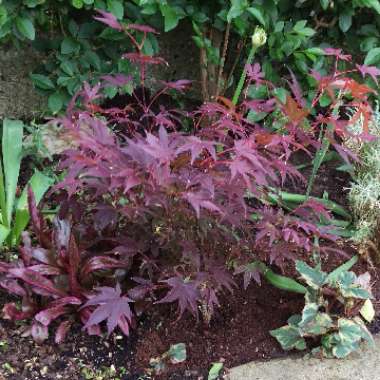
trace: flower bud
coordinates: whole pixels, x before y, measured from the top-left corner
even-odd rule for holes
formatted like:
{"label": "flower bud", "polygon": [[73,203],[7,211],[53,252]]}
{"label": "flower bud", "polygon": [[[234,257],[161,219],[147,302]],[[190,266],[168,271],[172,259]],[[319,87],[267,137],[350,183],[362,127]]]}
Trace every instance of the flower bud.
{"label": "flower bud", "polygon": [[254,34],[252,36],[252,43],[255,48],[261,47],[262,46],[266,43],[267,39],[267,35],[264,29],[260,27],[256,27],[255,30]]}

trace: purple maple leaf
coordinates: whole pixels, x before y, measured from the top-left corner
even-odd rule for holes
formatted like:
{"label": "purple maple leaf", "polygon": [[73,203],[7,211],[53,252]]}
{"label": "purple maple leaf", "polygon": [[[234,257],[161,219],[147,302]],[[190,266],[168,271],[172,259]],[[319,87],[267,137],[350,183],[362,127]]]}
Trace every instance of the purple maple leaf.
{"label": "purple maple leaf", "polygon": [[85,329],[97,325],[103,321],[107,320],[107,324],[108,336],[115,329],[117,325],[121,325],[125,326],[125,319],[130,326],[132,318],[132,312],[129,303],[134,301],[125,296],[121,296],[120,284],[117,284],[115,289],[110,287],[102,287],[98,288],[100,293],[96,296],[92,297],[83,307],[87,307],[95,305],[99,305],[91,314],[84,327]]}
{"label": "purple maple leaf", "polygon": [[123,31],[123,27],[118,21],[116,17],[111,13],[99,9],[95,10],[98,12],[100,16],[97,16],[93,18],[98,21],[99,21],[116,30]]}
{"label": "purple maple leaf", "polygon": [[380,76],[380,69],[376,68],[378,67],[372,66],[360,65],[356,64],[356,67],[361,74],[364,79],[367,74],[371,76],[371,77],[375,82],[378,86],[378,82],[377,77]]}
{"label": "purple maple leaf", "polygon": [[155,303],[163,303],[178,302],[179,310],[179,319],[183,314],[186,309],[191,312],[194,316],[198,316],[197,302],[200,297],[200,293],[198,287],[198,282],[182,278],[177,276],[178,277],[173,277],[166,280],[162,281],[170,286],[171,288],[168,292],[164,298]]}
{"label": "purple maple leaf", "polygon": [[178,81],[166,82],[162,82],[165,86],[166,87],[170,89],[176,90],[180,92],[184,92],[184,90],[186,90],[191,86],[192,82],[193,81],[187,80],[176,80]]}
{"label": "purple maple leaf", "polygon": [[247,75],[249,79],[257,84],[259,84],[264,81],[263,80],[265,76],[265,74],[261,71],[261,67],[259,63],[255,63],[255,64],[246,66]]}
{"label": "purple maple leaf", "polygon": [[121,74],[116,74],[114,75],[105,75],[101,77],[108,85],[110,85],[118,87],[124,86],[128,84],[132,81],[132,76],[128,75],[128,76]]}
{"label": "purple maple leaf", "polygon": [[257,262],[254,262],[239,266],[235,271],[234,275],[243,274],[243,281],[244,289],[246,290],[251,282],[252,278],[257,284],[261,285],[261,273]]}
{"label": "purple maple leaf", "polygon": [[146,55],[139,53],[126,53],[121,57],[130,60],[131,62],[145,65],[149,64],[154,65],[159,65],[163,64],[168,66],[168,64],[163,58]]}
{"label": "purple maple leaf", "polygon": [[196,159],[200,156],[203,151],[204,150],[205,150],[211,155],[214,160],[216,160],[215,143],[211,141],[203,141],[197,137],[195,136],[188,136],[186,140],[187,142],[182,146],[177,149],[176,153],[179,154],[190,150],[191,154],[191,164],[193,164]]}
{"label": "purple maple leaf", "polygon": [[350,61],[352,57],[349,55],[343,54],[343,53],[342,49],[329,48],[325,48],[324,51],[325,55],[330,56],[334,56],[338,59],[340,59],[346,61]]}
{"label": "purple maple leaf", "polygon": [[289,70],[291,77],[291,82],[288,81],[289,86],[297,102],[301,107],[305,107],[306,103],[305,99],[304,99],[302,94],[302,90],[292,70],[289,69]]}
{"label": "purple maple leaf", "polygon": [[200,209],[203,208],[222,214],[222,212],[219,207],[209,200],[210,199],[205,198],[204,194],[199,192],[198,193],[188,192],[183,195],[183,198],[187,200],[191,205],[194,209],[198,218],[200,218]]}
{"label": "purple maple leaf", "polygon": [[146,25],[136,24],[129,24],[127,25],[127,29],[129,29],[139,31],[144,33],[148,33],[159,34],[159,32],[155,29],[151,27]]}

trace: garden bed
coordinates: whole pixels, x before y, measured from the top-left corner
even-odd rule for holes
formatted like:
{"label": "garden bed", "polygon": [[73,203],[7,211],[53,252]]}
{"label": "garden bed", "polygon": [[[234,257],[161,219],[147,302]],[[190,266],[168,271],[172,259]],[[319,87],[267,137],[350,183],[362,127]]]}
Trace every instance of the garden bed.
{"label": "garden bed", "polygon": [[[184,363],[169,366],[159,377],[154,374],[153,378],[172,379],[206,379],[208,371],[213,362],[223,362],[225,370],[252,361],[260,361],[288,356],[272,336],[268,332],[284,325],[290,316],[301,311],[304,305],[303,296],[279,290],[264,281],[261,286],[252,282],[245,292],[241,283],[232,294],[227,292],[221,299],[221,308],[217,310],[209,327],[188,314],[178,321],[176,319],[176,305],[170,304],[157,305],[149,310],[140,319],[128,338],[115,332],[109,339],[90,336],[80,330],[79,324],[69,335],[65,343],[57,345],[51,340],[39,346],[30,338],[22,337],[25,326],[22,322],[16,326],[10,321],[0,320],[1,361],[0,372],[8,380],[35,379],[123,379],[127,380],[141,379],[150,367],[149,363],[152,358],[160,357],[172,344],[185,343],[188,357]],[[321,189],[328,189],[330,198],[339,203],[346,204],[343,188],[348,185],[349,177],[336,171],[333,162],[322,166],[314,188],[314,195],[321,196]],[[380,269],[371,267],[363,257],[353,269],[358,274],[369,271],[374,282],[372,290],[376,300],[380,299]],[[347,257],[336,255],[322,257],[322,270],[331,271],[345,261]],[[341,241],[340,248],[350,256],[355,254],[355,249],[349,241]],[[285,274],[294,276],[296,274],[293,263],[285,268]],[[372,323],[370,330],[374,333],[379,332],[380,319]],[[5,294],[0,292],[1,305],[10,299]],[[305,169],[304,173],[307,177],[309,169]],[[304,191],[298,187],[291,190]],[[299,157],[300,162],[306,158]]]}
{"label": "garden bed", "polygon": [[[163,379],[215,380],[243,363],[282,358],[302,351],[316,357],[345,359],[357,351],[364,340],[370,346],[380,327],[380,267],[379,252],[380,198],[378,175],[380,168],[380,113],[377,107],[380,64],[378,29],[367,21],[380,12],[379,1],[353,3],[322,1],[318,5],[305,1],[295,7],[290,2],[237,0],[215,4],[190,0],[166,1],[72,1],[57,7],[54,2],[17,1],[0,2],[0,41],[39,51],[41,65],[28,75],[39,92],[46,97],[48,110],[41,110],[40,124],[22,114],[17,121],[11,108],[3,110],[0,151],[0,380],[65,379],[127,380]],[[12,83],[13,70],[0,72],[0,96],[8,94],[5,83]],[[176,42],[160,51],[160,32],[171,32]],[[170,62],[190,63],[191,71],[182,77],[182,68],[164,69]],[[344,37],[350,29],[354,32],[349,48]],[[26,86],[16,86],[21,100]]]}
{"label": "garden bed", "polygon": [[[57,345],[50,341],[39,346],[30,338],[22,338],[24,326],[20,324],[17,329],[10,321],[0,320],[1,354],[0,373],[8,380],[55,379],[115,379],[136,380],[143,376],[151,358],[158,357],[168,350],[171,344],[186,343],[188,357],[185,363],[169,367],[167,372],[153,378],[172,379],[206,379],[211,363],[223,361],[226,369],[256,360],[260,361],[287,356],[273,337],[269,336],[269,331],[284,325],[290,316],[301,311],[303,304],[303,297],[281,291],[263,282],[262,287],[252,283],[246,291],[237,288],[233,295],[227,295],[222,300],[222,307],[215,317],[209,328],[196,321],[190,316],[186,316],[179,321],[175,321],[175,306],[161,305],[140,321],[129,338],[115,334],[108,339],[89,336],[81,332],[79,327],[71,333],[65,343]],[[380,270],[371,271],[372,278],[376,280],[373,290],[377,300],[380,295]],[[379,333],[380,321],[378,318],[371,327],[372,333]],[[360,273],[366,269],[365,263],[354,268]],[[120,375],[111,375],[113,366]]]}

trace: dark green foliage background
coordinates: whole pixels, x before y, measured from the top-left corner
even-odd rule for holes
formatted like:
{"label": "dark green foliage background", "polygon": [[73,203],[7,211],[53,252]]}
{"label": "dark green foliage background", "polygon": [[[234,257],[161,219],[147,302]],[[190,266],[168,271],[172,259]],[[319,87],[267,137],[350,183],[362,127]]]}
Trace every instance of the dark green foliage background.
{"label": "dark green foliage background", "polygon": [[[296,0],[217,0],[213,1],[187,0],[1,0],[0,5],[0,40],[21,46],[25,43],[31,43],[34,48],[47,54],[48,58],[31,77],[37,89],[49,95],[49,111],[56,113],[60,111],[85,80],[94,84],[102,75],[116,72],[131,73],[133,69],[128,62],[119,58],[121,53],[131,49],[123,35],[106,27],[93,19],[94,9],[102,9],[111,12],[120,20],[127,23],[142,23],[152,25],[164,33],[179,27],[184,20],[192,21],[194,29],[193,39],[197,46],[206,49],[209,59],[215,62],[220,60],[220,51],[212,45],[205,30],[212,27],[223,32],[229,22],[236,38],[247,42],[255,27],[260,24],[268,33],[268,44],[261,51],[258,59],[263,66],[267,79],[278,82],[287,66],[300,74],[305,74],[312,68],[323,72],[326,63],[321,48],[328,46],[340,48],[358,58],[366,57],[365,63],[371,65],[380,64],[380,2],[376,0]],[[157,37],[149,36],[145,48],[145,53],[151,55],[159,52]],[[119,89],[108,87],[105,95],[112,98]],[[250,46],[246,43],[245,53]],[[243,63],[246,54],[242,54]],[[130,91],[130,87],[123,90]]]}

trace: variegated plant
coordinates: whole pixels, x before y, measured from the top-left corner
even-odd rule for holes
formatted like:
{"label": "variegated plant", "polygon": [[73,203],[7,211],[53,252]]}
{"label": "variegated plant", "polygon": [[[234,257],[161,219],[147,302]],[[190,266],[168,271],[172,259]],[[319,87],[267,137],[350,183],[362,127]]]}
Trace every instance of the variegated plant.
{"label": "variegated plant", "polygon": [[300,261],[296,262],[296,267],[302,278],[307,285],[307,292],[305,296],[305,306],[301,315],[293,315],[288,321],[287,325],[275,330],[271,331],[271,335],[276,338],[284,350],[305,350],[307,346],[307,339],[319,339],[320,345],[311,351],[315,354],[321,354],[327,357],[343,358],[359,348],[361,341],[365,340],[373,345],[373,338],[365,325],[365,321],[370,322],[374,317],[374,309],[371,301],[372,297],[369,284],[370,277],[368,273],[358,276],[349,270],[358,258],[355,257],[329,274],[317,267],[313,268]]}

